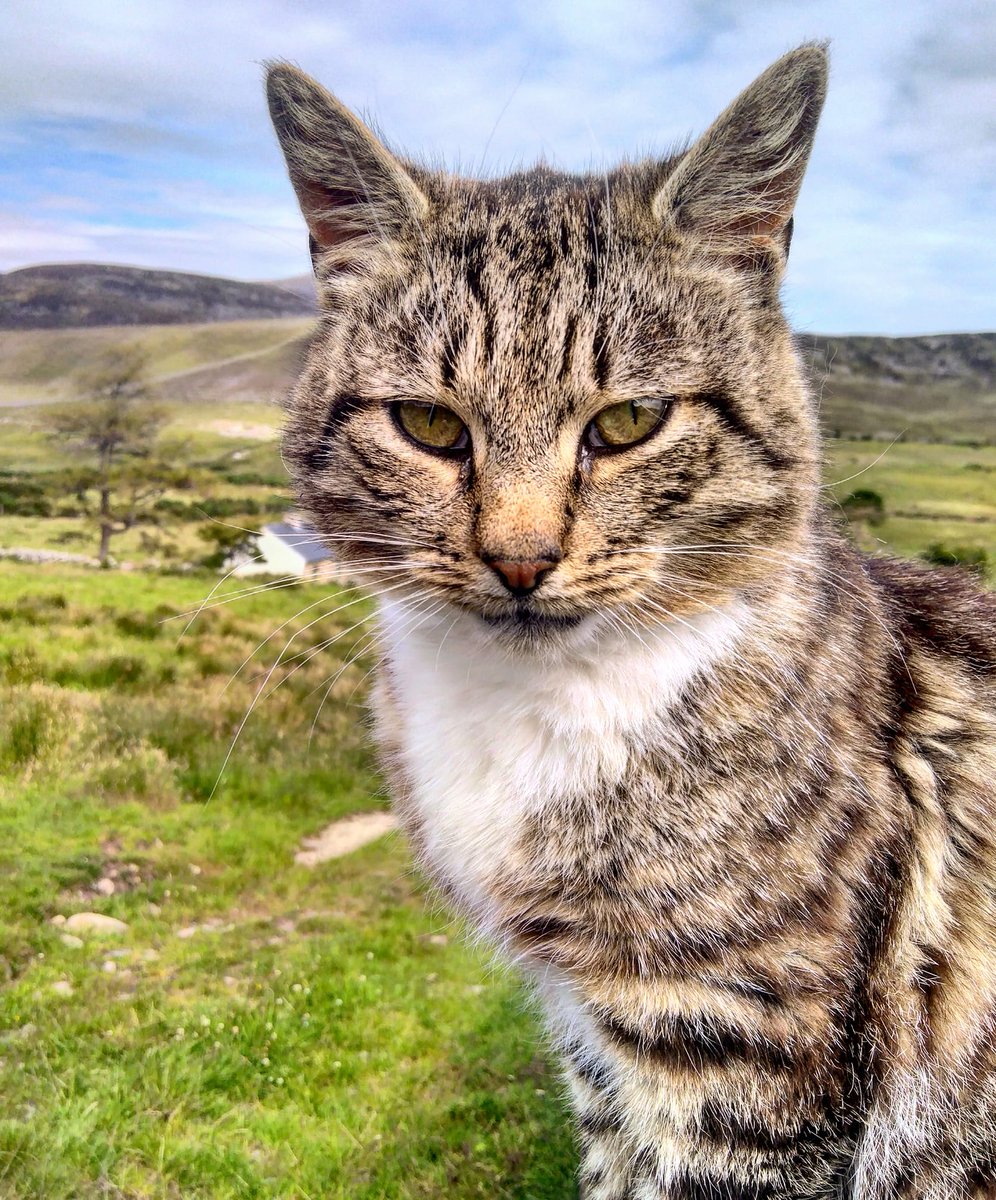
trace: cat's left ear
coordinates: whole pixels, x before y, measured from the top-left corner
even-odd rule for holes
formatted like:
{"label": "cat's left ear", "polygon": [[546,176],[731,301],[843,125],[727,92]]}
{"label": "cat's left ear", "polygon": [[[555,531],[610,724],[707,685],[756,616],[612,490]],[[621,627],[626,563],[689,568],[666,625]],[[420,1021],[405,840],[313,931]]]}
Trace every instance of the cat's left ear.
{"label": "cat's left ear", "polygon": [[367,126],[340,101],[299,69],[282,62],[269,67],[266,83],[269,110],[310,235],[312,255],[317,264],[321,255],[332,269],[351,269],[375,252],[411,240],[430,203],[406,167],[376,138]]}
{"label": "cat's left ear", "polygon": [[690,235],[710,253],[718,254],[734,264],[781,269],[787,257],[792,225],[792,214],[810,154],[827,87],[828,59],[825,45],[811,42],[781,57],[741,94],[686,153],[652,199],[654,217],[680,234]]}

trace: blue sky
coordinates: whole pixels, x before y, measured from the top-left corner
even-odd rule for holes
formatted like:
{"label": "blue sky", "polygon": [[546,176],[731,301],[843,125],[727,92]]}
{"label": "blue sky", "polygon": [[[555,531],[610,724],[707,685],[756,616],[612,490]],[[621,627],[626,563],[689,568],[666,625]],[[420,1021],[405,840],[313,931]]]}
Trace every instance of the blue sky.
{"label": "blue sky", "polygon": [[733,96],[779,54],[808,38],[832,39],[831,92],[799,207],[785,300],[792,323],[804,331],[901,333],[996,329],[996,9],[991,0],[906,0],[901,4],[811,0],[516,0],[488,8],[449,0],[284,1],[280,0],[92,0],[6,0],[0,34],[0,271],[41,262],[82,261],[128,263],[255,279],[279,278],[308,270],[304,230],[265,114],[261,61],[276,56],[294,61],[375,121],[395,147],[473,173],[494,172],[543,156],[567,170],[611,163],[620,156],[659,152],[706,127]]}

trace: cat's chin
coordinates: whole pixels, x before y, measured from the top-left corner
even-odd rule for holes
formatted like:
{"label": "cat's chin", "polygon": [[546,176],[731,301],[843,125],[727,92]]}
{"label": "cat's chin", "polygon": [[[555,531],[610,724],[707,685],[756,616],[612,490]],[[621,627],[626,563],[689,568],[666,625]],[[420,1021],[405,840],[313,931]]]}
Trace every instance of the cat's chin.
{"label": "cat's chin", "polygon": [[582,615],[549,615],[531,610],[522,610],[511,613],[494,615],[485,613],[479,614],[480,619],[487,625],[497,630],[525,636],[544,635],[553,632],[579,628],[587,618]]}
{"label": "cat's chin", "polygon": [[587,644],[600,622],[597,615],[589,614],[576,615],[544,613],[533,608],[522,608],[504,613],[473,612],[472,619],[480,636],[487,642],[514,653],[539,654],[576,651]]}

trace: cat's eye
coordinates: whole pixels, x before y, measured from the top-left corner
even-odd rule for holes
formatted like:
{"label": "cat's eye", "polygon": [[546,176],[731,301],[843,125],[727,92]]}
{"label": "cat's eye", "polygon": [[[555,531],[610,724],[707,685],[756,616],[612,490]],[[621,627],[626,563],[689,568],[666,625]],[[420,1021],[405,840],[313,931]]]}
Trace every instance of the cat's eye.
{"label": "cat's eye", "polygon": [[459,417],[450,409],[434,403],[415,401],[400,401],[391,406],[395,420],[403,432],[412,440],[421,446],[438,453],[458,455],[468,451],[470,444],[469,432]]}
{"label": "cat's eye", "polygon": [[608,407],[599,412],[586,430],[585,440],[589,448],[606,450],[619,449],[635,445],[649,437],[660,427],[671,405],[671,397],[663,396],[628,400]]}

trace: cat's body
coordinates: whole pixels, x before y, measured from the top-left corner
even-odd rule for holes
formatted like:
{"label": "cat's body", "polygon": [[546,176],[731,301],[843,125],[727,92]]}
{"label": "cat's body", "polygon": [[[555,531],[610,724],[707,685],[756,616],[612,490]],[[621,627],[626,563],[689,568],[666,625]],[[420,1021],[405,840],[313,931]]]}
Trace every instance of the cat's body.
{"label": "cat's body", "polygon": [[593,1200],[969,1197],[996,1195],[996,610],[959,575],[861,557],[844,542],[820,501],[814,415],[776,296],[794,202],[822,98],[823,51],[810,46],[775,64],[685,157],[587,179],[540,170],[489,184],[442,177],[401,164],[325,92],[288,67],[271,73],[271,105],[313,239],[327,313],[293,402],[286,446],[301,501],[346,559],[378,580],[383,663],[375,699],[376,728],[396,804],[420,858],[439,887],[533,976],[565,1067],[580,1131],[582,1195]]}

